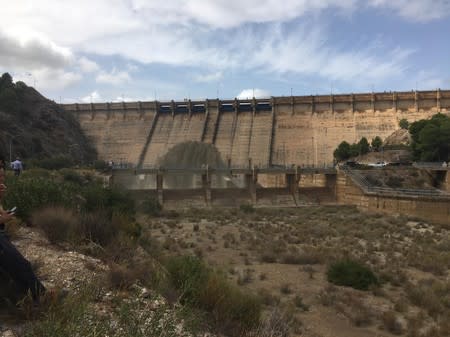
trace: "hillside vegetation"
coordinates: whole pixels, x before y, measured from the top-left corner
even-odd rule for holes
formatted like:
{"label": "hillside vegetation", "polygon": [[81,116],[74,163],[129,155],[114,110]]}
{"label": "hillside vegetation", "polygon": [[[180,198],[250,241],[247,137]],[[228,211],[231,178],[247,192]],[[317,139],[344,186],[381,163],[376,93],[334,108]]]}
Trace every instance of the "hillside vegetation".
{"label": "hillside vegetation", "polygon": [[71,157],[78,162],[89,162],[95,159],[96,152],[83,133],[78,122],[74,116],[60,108],[56,103],[45,98],[33,88],[28,86],[23,82],[14,83],[9,73],[4,73],[0,79],[0,154],[9,159],[10,149],[12,157],[18,156],[28,159],[41,159],[64,156]]}

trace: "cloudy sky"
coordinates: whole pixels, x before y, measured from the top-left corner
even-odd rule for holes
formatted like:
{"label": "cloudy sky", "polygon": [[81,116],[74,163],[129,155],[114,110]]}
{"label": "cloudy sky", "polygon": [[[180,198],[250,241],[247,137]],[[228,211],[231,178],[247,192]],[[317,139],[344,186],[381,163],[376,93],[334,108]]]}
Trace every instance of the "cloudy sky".
{"label": "cloudy sky", "polygon": [[85,102],[108,101],[222,98],[320,94],[377,91],[450,88],[450,0],[165,0],[0,0],[0,72],[9,72],[15,80],[22,80],[57,102]]}

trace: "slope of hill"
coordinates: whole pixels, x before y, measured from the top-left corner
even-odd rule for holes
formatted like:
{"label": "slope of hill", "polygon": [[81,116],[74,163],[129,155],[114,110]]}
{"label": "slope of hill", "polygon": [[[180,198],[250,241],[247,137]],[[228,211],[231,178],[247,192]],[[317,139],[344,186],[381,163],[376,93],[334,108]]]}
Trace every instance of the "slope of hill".
{"label": "slope of hill", "polygon": [[32,87],[28,87],[24,82],[14,83],[10,75],[6,73],[0,77],[0,154],[6,158],[18,156],[25,158],[34,158],[39,159],[64,155],[74,157],[77,161],[88,162],[96,159],[96,152],[82,131],[77,120],[69,113],[60,108],[56,103],[44,97]]}

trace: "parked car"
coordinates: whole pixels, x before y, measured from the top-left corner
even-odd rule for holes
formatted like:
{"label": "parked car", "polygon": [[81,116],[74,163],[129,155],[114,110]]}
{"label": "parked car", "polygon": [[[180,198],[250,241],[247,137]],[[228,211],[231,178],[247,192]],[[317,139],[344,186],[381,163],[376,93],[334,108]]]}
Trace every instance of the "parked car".
{"label": "parked car", "polygon": [[387,163],[383,161],[380,162],[372,163],[367,164],[369,165],[367,166],[376,167],[383,167],[387,165]]}

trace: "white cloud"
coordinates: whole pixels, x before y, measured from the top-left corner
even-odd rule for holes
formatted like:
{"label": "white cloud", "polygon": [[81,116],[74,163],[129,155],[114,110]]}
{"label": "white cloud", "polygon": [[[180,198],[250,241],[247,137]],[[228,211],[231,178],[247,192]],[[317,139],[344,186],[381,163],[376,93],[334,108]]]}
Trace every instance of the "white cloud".
{"label": "white cloud", "polygon": [[267,90],[255,88],[256,89],[245,89],[240,92],[237,96],[238,99],[250,99],[254,97],[257,98],[268,98],[271,96],[269,92]]}
{"label": "white cloud", "polygon": [[97,83],[100,83],[112,85],[119,85],[130,81],[131,79],[128,73],[124,71],[118,71],[114,69],[109,73],[103,72],[103,71],[99,74],[97,75],[96,80]]}
{"label": "white cloud", "polygon": [[66,71],[63,69],[42,68],[34,70],[32,73],[24,72],[18,73],[14,75],[14,81],[22,81],[26,83],[31,86],[34,86],[38,90],[48,90],[63,89],[73,85],[81,81],[82,77],[80,74],[70,71]]}
{"label": "white cloud", "polygon": [[4,33],[0,29],[0,64],[4,67],[31,69],[38,69],[44,67],[49,67],[62,68],[69,65],[73,60],[73,56],[70,50],[59,46],[50,40],[41,35],[33,34],[20,38],[14,37]]}
{"label": "white cloud", "polygon": [[198,74],[194,76],[194,80],[197,82],[215,82],[223,78],[223,73],[222,71],[218,71],[216,72],[204,74]]}
{"label": "white cloud", "polygon": [[98,91],[94,91],[89,94],[88,95],[81,98],[80,101],[84,103],[90,103],[103,102],[104,100]]}
{"label": "white cloud", "polygon": [[393,9],[400,15],[412,21],[420,21],[425,22],[450,16],[450,2],[447,0],[376,0],[370,0],[370,5],[374,7]]}
{"label": "white cloud", "polygon": [[95,72],[99,70],[99,67],[97,63],[85,57],[81,57],[78,61],[80,67],[82,71],[86,73],[90,73]]}
{"label": "white cloud", "polygon": [[[283,74],[290,73],[309,75],[315,74],[333,81],[358,81],[363,82],[371,80],[379,80],[401,74],[405,71],[407,58],[414,51],[397,48],[392,50],[380,43],[356,46],[354,50],[342,50],[338,47],[334,47],[327,43],[326,39],[327,33],[312,23],[306,23],[287,30],[281,25],[275,25],[267,26],[265,31],[257,31],[247,30],[235,36],[235,43],[230,54],[235,58],[234,63],[239,65],[245,69],[259,69],[263,71]],[[381,57],[377,56],[377,51],[383,50],[385,56]]]}

